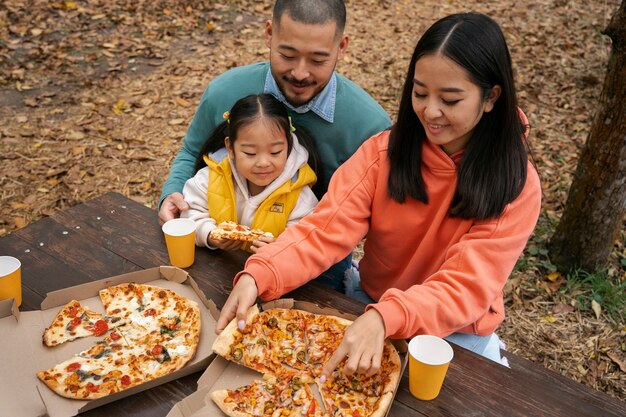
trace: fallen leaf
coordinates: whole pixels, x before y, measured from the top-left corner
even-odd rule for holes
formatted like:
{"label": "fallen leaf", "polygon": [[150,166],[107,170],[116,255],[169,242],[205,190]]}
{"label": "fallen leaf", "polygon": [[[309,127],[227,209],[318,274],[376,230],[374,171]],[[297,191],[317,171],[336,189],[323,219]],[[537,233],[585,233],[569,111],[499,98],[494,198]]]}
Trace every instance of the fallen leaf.
{"label": "fallen leaf", "polygon": [[188,101],[182,98],[176,98],[175,100],[177,104],[183,107],[190,107],[191,105],[192,104]]}
{"label": "fallen leaf", "polygon": [[553,312],[556,314],[563,313],[568,314],[566,313],[571,313],[575,311],[574,307],[568,304],[564,303],[557,303],[553,309]]}
{"label": "fallen leaf", "polygon": [[68,133],[67,137],[68,139],[73,140],[81,140],[85,139],[85,134],[82,132],[72,130]]}
{"label": "fallen leaf", "polygon": [[626,364],[623,359],[618,356],[618,355],[608,351],[607,355],[610,359],[618,365],[622,372],[626,373]]}
{"label": "fallen leaf", "polygon": [[600,318],[602,309],[600,304],[595,300],[592,300],[591,305],[591,307],[594,312],[597,319],[599,319]]}
{"label": "fallen leaf", "polygon": [[27,220],[23,217],[15,217],[13,218],[15,226],[18,228],[22,228],[26,226],[27,222]]}
{"label": "fallen leaf", "polygon": [[24,99],[23,102],[26,106],[33,107],[37,107],[38,104],[36,99],[31,97],[28,97]]}
{"label": "fallen leaf", "polygon": [[540,321],[546,323],[554,323],[559,320],[556,317],[552,316],[544,316],[540,318]]}
{"label": "fallen leaf", "polygon": [[549,281],[554,282],[561,277],[561,274],[557,272],[555,272],[547,275],[546,277]]}

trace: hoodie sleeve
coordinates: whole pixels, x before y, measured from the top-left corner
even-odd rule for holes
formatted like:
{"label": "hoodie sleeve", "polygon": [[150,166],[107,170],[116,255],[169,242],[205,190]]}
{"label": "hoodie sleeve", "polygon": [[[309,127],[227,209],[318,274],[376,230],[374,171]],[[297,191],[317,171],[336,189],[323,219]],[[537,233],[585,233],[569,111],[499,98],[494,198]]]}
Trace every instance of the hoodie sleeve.
{"label": "hoodie sleeve", "polygon": [[371,212],[371,206],[380,159],[378,142],[374,137],[363,144],[350,159],[340,166],[331,179],[328,191],[316,207],[315,211],[287,229],[270,245],[265,246],[247,260],[244,270],[235,277],[235,282],[242,273],[250,274],[256,281],[260,297],[265,300],[274,299],[304,284],[349,254],[368,231]]}
{"label": "hoodie sleeve", "polygon": [[208,206],[208,201],[207,197],[209,168],[205,167],[198,171],[195,176],[186,181],[183,190],[183,195],[185,200],[190,206],[189,210],[183,211],[180,217],[189,218],[195,221],[196,225],[196,235],[195,239],[197,247],[205,247],[214,248],[208,245],[207,240],[209,234],[216,226],[216,221],[210,217]]}

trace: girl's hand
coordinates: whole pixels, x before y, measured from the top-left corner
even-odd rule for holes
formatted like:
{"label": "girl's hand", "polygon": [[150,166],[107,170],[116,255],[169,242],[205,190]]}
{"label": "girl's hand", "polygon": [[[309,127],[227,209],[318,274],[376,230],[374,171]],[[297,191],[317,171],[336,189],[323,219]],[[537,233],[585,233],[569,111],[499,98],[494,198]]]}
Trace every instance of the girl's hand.
{"label": "girl's hand", "polygon": [[239,241],[235,240],[225,239],[213,239],[209,233],[207,240],[208,244],[213,247],[216,247],[223,250],[228,251],[232,251],[239,250],[242,246],[244,242]]}
{"label": "girl's hand", "polygon": [[376,309],[370,309],[354,321],[346,330],[342,341],[337,349],[325,365],[320,380],[323,383],[333,372],[336,367],[347,357],[344,367],[344,374],[350,376],[356,372],[361,373],[366,373],[369,377],[380,370],[384,344],[385,334],[385,328],[383,320],[380,314]]}
{"label": "girl's hand", "polygon": [[238,322],[238,327],[241,331],[245,326],[245,322],[247,310],[256,302],[258,291],[254,278],[248,274],[242,274],[230,294],[222,309],[216,325],[216,334],[220,334],[232,319],[236,317]]}
{"label": "girl's hand", "polygon": [[250,249],[253,253],[257,253],[258,249],[271,243],[275,241],[275,237],[271,236],[262,236],[258,239],[253,241],[250,247]]}

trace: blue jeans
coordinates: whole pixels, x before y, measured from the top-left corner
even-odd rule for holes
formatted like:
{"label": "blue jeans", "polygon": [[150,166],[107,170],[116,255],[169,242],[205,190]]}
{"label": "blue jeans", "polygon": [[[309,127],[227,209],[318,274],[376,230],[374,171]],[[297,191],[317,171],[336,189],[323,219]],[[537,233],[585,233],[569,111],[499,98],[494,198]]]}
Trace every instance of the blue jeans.
{"label": "blue jeans", "polygon": [[[506,361],[504,361],[500,354],[500,349],[501,343],[499,338],[495,333],[485,336],[481,336],[473,334],[459,333],[454,333],[444,338],[448,341],[503,365],[508,366]],[[346,289],[345,293],[350,297],[366,304],[376,303],[362,288],[360,284],[360,277],[357,263],[353,263],[352,267],[346,270],[344,284]]]}
{"label": "blue jeans", "polygon": [[332,266],[316,278],[315,281],[323,285],[342,293],[345,293],[344,277],[347,270],[352,266],[352,252],[347,257]]}

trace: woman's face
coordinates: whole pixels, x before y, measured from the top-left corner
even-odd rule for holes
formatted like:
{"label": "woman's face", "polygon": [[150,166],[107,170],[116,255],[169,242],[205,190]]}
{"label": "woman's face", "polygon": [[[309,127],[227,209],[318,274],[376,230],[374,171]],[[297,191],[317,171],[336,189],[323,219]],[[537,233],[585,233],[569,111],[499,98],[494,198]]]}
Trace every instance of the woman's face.
{"label": "woman's face", "polygon": [[480,87],[471,80],[467,71],[450,59],[441,55],[424,55],[416,63],[413,84],[412,106],[415,113],[424,127],[428,140],[441,147],[449,155],[461,150],[467,143],[484,112],[490,112],[500,93],[500,86],[495,86],[484,101]]}

